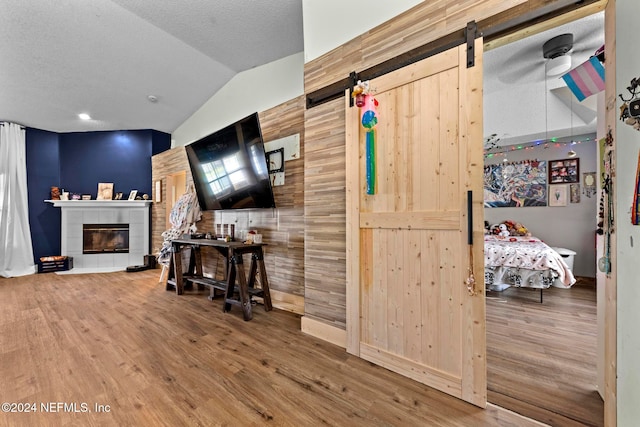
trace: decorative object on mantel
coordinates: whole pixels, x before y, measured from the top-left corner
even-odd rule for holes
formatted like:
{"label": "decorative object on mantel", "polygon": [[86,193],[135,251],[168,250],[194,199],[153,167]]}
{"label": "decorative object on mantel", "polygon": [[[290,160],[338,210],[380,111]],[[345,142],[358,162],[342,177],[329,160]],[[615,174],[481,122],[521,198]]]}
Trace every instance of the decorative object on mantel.
{"label": "decorative object on mantel", "polygon": [[630,94],[630,98],[625,98],[622,94],[618,94],[623,103],[620,107],[620,120],[626,124],[631,126],[640,132],[640,90],[638,86],[640,86],[640,77],[631,79],[630,85],[627,88]]}
{"label": "decorative object on mantel", "polygon": [[51,193],[50,196],[51,200],[60,200],[60,191],[59,187],[55,186],[52,186],[50,192]]}
{"label": "decorative object on mantel", "polygon": [[89,194],[84,194],[81,196],[81,200],[91,200],[91,195]]}
{"label": "decorative object on mantel", "polygon": [[122,200],[123,194],[122,192],[117,192],[115,195],[113,200]]}
{"label": "decorative object on mantel", "polygon": [[131,191],[128,197],[128,200],[136,200],[136,198],[138,190],[131,190]]}
{"label": "decorative object on mantel", "polygon": [[521,162],[505,163],[484,166],[484,207],[518,207],[547,206],[547,162],[540,160],[526,160]]}
{"label": "decorative object on mantel", "polygon": [[356,101],[356,106],[360,107],[361,117],[361,124],[366,130],[365,162],[366,174],[366,194],[372,195],[375,194],[376,168],[375,135],[375,127],[378,123],[377,110],[378,102],[371,93],[369,86],[369,81],[358,81],[352,93]]}
{"label": "decorative object on mantel", "polygon": [[98,183],[98,189],[97,193],[96,200],[112,200],[113,196],[113,183]]}
{"label": "decorative object on mantel", "polygon": [[71,196],[71,200],[81,200],[81,195],[77,193],[73,193]]}

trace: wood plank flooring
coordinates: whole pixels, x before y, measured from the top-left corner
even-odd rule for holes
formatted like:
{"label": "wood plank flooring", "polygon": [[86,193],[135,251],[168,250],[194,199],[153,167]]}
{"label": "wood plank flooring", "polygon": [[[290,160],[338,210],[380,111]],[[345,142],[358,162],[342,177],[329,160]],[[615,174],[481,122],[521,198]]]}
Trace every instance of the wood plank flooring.
{"label": "wood plank flooring", "polygon": [[[0,426],[236,426],[259,425],[290,426],[515,426],[540,425],[491,404],[485,411],[350,355],[341,348],[306,335],[299,330],[300,316],[278,310],[265,312],[261,306],[255,306],[253,321],[243,322],[241,311],[235,307],[223,314],[220,300],[207,300],[208,291],[188,291],[180,297],[158,283],[159,269],[141,272],[80,275],[59,275],[52,273],[0,280],[0,402],[36,403],[37,413],[0,413]],[[103,412],[96,411],[96,405],[102,405]]]}
{"label": "wood plank flooring", "polygon": [[597,327],[596,320],[596,294],[593,280],[582,279],[570,289],[551,288],[544,291],[543,304],[539,303],[540,291],[526,288],[510,288],[502,292],[487,292],[487,350],[488,372],[488,401],[554,426],[604,426],[604,409],[603,402],[596,390],[597,375],[596,368]]}

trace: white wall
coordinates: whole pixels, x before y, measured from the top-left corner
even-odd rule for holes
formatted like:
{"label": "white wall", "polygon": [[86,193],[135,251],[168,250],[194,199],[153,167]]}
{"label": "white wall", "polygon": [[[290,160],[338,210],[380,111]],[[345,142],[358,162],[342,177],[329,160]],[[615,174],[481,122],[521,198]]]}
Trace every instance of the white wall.
{"label": "white wall", "polygon": [[[580,203],[570,203],[566,206],[560,207],[512,207],[484,208],[485,219],[492,225],[509,219],[524,224],[534,236],[538,237],[550,246],[570,249],[576,252],[573,271],[575,275],[587,277],[595,277],[596,268],[595,239],[596,221],[598,205],[598,195],[594,194],[590,198],[581,193]],[[557,148],[552,146],[546,149],[540,147],[530,150],[517,150],[506,154],[509,161],[533,160],[555,160],[567,158],[567,151],[571,149],[577,152],[576,158],[580,159],[580,181],[584,172],[595,172],[597,165],[597,144],[594,140],[571,146],[564,146]],[[506,157],[502,156],[486,160],[484,164],[494,164],[499,163]]]}
{"label": "white wall", "polygon": [[231,80],[180,126],[172,133],[172,147],[184,146],[252,113],[270,108],[304,94],[304,63],[316,58],[355,37],[403,12],[418,4],[422,0],[398,0],[391,2],[384,0],[354,0],[347,2],[340,0],[303,0],[303,9],[304,41],[305,51],[238,74]]}
{"label": "white wall", "polygon": [[[618,120],[615,160],[616,166],[616,205],[617,267],[617,378],[618,426],[637,426],[640,421],[640,371],[638,359],[640,355],[640,334],[637,329],[640,324],[640,240],[640,226],[632,226],[630,220],[630,210],[634,189],[640,144],[640,132]],[[640,3],[636,0],[616,0],[616,93],[628,94],[626,89],[631,79],[640,76],[640,55],[638,55],[637,34],[638,23],[637,19],[640,14]],[[617,98],[617,107],[622,103]]]}
{"label": "white wall", "polygon": [[304,73],[303,52],[239,73],[233,78],[197,111],[172,133],[172,147],[183,146],[212,133],[236,121],[253,113],[262,111],[273,107],[302,95],[304,91],[303,77]]}
{"label": "white wall", "polygon": [[354,38],[383,23],[418,4],[424,0],[352,0],[348,1],[340,0],[303,0],[303,23],[305,63],[311,61]]}

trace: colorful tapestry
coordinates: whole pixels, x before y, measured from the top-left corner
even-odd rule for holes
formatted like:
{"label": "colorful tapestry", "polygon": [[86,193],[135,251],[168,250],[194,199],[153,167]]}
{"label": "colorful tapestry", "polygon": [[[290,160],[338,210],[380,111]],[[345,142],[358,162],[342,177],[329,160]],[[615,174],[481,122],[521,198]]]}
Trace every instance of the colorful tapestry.
{"label": "colorful tapestry", "polygon": [[516,207],[547,206],[547,161],[528,160],[522,162],[487,165],[484,169],[484,207]]}

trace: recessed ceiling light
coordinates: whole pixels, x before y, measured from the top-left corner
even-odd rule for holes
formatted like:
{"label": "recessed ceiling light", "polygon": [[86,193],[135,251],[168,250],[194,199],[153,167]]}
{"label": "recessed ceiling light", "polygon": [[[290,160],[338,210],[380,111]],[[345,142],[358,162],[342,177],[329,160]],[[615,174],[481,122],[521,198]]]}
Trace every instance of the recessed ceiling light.
{"label": "recessed ceiling light", "polygon": [[91,118],[89,114],[85,113],[81,113],[77,116],[82,120],[90,120]]}

